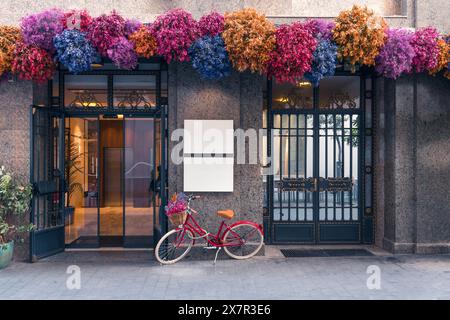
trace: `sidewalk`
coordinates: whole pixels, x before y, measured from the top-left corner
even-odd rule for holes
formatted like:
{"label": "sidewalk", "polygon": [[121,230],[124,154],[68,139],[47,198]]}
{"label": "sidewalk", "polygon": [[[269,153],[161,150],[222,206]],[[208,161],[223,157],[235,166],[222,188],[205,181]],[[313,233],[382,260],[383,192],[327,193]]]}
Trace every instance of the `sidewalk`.
{"label": "sidewalk", "polygon": [[[0,299],[450,299],[450,255],[421,256],[405,255],[382,255],[363,257],[289,258],[284,258],[279,252],[278,248],[267,246],[266,255],[243,261],[220,259],[214,267],[212,261],[185,260],[171,266],[161,266],[154,261],[151,251],[110,251],[66,252],[33,264],[25,263],[15,263],[8,268],[0,271]],[[81,274],[81,288],[69,290],[66,285],[66,280],[72,275],[65,273],[70,265],[79,266]],[[369,290],[366,284],[367,280],[371,275],[365,272],[370,265],[379,267],[381,274],[380,289]]]}

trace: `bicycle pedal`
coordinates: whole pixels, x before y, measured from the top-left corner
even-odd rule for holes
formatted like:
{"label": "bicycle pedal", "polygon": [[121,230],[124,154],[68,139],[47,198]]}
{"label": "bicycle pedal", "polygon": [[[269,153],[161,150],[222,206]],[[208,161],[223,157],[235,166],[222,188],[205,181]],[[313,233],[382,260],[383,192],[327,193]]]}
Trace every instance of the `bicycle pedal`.
{"label": "bicycle pedal", "polygon": [[217,247],[203,247],[203,248],[208,250],[217,249]]}

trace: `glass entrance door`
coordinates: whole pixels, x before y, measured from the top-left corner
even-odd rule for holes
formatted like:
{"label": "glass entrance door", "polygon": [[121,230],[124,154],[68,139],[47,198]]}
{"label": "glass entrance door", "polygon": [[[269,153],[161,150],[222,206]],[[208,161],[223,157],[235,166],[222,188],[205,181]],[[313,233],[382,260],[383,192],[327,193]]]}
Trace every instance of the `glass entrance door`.
{"label": "glass entrance door", "polygon": [[[371,149],[365,152],[366,144],[371,142],[371,137],[366,134],[371,132],[365,124],[369,118],[370,108],[364,108],[367,102],[362,100],[361,93],[367,84],[359,77],[346,76],[323,79],[319,88],[313,88],[304,81],[294,87],[282,85],[275,88],[272,102],[271,121],[273,173],[269,178],[269,203],[271,211],[271,238],[273,243],[360,243],[371,237],[363,232],[371,229],[370,219],[365,216],[370,199],[370,172],[361,179],[371,161]],[[363,229],[367,222],[367,230]]]}
{"label": "glass entrance door", "polygon": [[110,117],[100,116],[95,118],[73,117],[66,119],[66,157],[65,161],[66,173],[66,245],[73,247],[153,247],[154,230],[159,224],[160,191],[161,179],[161,139],[160,120],[153,118],[128,118],[120,115]]}

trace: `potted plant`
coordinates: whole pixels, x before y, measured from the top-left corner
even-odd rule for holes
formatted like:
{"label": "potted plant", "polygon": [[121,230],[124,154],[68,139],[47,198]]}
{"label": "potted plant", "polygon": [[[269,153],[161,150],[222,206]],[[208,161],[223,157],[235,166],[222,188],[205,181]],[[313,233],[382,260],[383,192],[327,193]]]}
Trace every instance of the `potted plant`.
{"label": "potted plant", "polygon": [[22,236],[23,234],[32,230],[33,229],[33,225],[24,222],[29,212],[32,192],[31,184],[22,184],[8,172],[7,172],[3,166],[0,169],[0,269],[4,268],[9,265],[13,257],[14,241],[23,242],[24,240]]}
{"label": "potted plant", "polygon": [[66,181],[68,182],[67,195],[67,205],[65,209],[65,225],[69,225],[73,224],[75,208],[71,204],[71,199],[76,192],[83,193],[83,185],[76,180],[76,176],[79,174],[83,174],[83,170],[82,161],[84,154],[79,151],[79,144],[75,143],[74,139],[67,135],[67,142],[68,148],[66,148]]}

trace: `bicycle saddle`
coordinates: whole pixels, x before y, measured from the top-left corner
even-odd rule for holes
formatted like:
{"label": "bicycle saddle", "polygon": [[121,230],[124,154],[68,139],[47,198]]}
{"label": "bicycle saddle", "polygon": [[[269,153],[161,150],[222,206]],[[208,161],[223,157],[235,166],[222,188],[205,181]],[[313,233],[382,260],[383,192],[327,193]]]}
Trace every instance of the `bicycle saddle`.
{"label": "bicycle saddle", "polygon": [[217,216],[227,219],[232,219],[234,216],[234,211],[230,209],[226,210],[221,210],[217,211]]}

